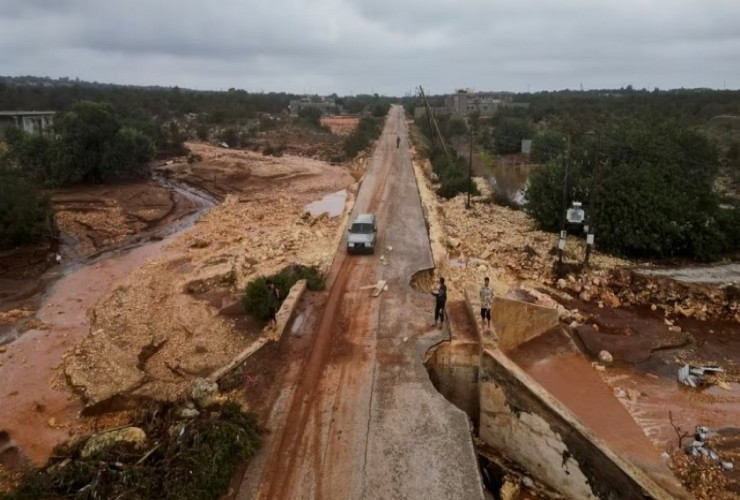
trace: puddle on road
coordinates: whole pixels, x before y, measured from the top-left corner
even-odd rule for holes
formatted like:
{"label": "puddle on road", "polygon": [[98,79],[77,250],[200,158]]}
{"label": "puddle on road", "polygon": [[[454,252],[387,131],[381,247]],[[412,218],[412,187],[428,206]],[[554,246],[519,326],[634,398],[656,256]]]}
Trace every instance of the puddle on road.
{"label": "puddle on road", "polygon": [[305,210],[313,216],[319,216],[324,213],[326,213],[331,217],[335,217],[339,216],[343,213],[347,197],[347,189],[328,194],[321,199],[305,206]]}

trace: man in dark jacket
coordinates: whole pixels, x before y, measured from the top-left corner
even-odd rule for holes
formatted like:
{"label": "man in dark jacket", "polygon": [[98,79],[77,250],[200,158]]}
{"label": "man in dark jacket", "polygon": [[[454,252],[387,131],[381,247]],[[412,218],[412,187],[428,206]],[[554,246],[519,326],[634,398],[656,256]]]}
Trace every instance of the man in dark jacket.
{"label": "man in dark jacket", "polygon": [[275,285],[272,280],[267,280],[266,284],[267,288],[267,301],[268,311],[269,325],[272,329],[276,327],[276,316],[279,306],[280,298],[278,289]]}
{"label": "man in dark jacket", "polygon": [[446,302],[447,296],[447,290],[444,278],[440,277],[439,281],[439,285],[437,289],[431,293],[436,296],[435,307],[435,320],[434,324],[437,325],[437,321],[439,320],[439,325],[442,326],[444,322],[444,310]]}

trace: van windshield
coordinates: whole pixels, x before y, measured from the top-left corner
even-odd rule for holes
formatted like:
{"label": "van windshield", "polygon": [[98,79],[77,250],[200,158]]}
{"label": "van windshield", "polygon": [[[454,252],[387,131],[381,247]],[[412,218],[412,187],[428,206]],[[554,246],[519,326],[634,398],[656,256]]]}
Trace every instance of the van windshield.
{"label": "van windshield", "polygon": [[352,233],[367,234],[371,234],[373,231],[373,225],[369,223],[353,223],[350,228],[349,231]]}

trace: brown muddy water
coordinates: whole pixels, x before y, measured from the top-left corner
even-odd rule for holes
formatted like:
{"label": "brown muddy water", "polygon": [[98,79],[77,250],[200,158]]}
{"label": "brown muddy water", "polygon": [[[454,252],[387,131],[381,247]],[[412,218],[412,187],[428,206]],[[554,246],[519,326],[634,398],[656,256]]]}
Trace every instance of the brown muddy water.
{"label": "brown muddy water", "polygon": [[[90,331],[89,310],[119,281],[155,257],[176,257],[178,253],[165,247],[175,236],[190,228],[200,215],[214,204],[212,199],[190,188],[172,187],[197,202],[201,210],[166,228],[161,228],[160,236],[154,240],[141,240],[129,247],[98,256],[96,260],[83,264],[71,263],[44,296],[36,317],[45,324],[44,329],[31,330],[7,339],[6,351],[0,354],[0,432],[6,433],[13,445],[36,464],[42,464],[52,452],[53,447],[75,432],[79,425],[78,418],[82,409],[81,400],[68,390],[58,368],[65,352],[73,348]],[[162,233],[169,235],[160,240]],[[7,449],[3,456],[10,456]]]}
{"label": "brown muddy water", "polygon": [[343,213],[348,194],[346,189],[340,191],[328,194],[319,200],[306,205],[305,209],[313,216],[318,216],[326,213],[331,217],[335,217],[339,216]]}

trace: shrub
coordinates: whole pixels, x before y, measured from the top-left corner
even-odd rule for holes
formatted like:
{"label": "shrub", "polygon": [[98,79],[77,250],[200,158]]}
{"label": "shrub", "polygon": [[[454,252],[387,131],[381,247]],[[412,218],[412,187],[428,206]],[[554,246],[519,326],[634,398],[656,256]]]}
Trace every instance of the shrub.
{"label": "shrub", "polygon": [[255,318],[263,321],[269,319],[269,313],[267,304],[268,294],[266,283],[268,279],[273,281],[280,292],[281,300],[285,298],[291,287],[299,280],[306,279],[308,289],[315,291],[325,289],[325,277],[316,266],[290,265],[274,275],[256,278],[247,284],[243,298],[244,307],[246,312]]}
{"label": "shrub", "polygon": [[321,122],[322,112],[319,108],[313,107],[305,107],[300,109],[298,113],[298,117],[306,123],[316,128],[321,128]]}
{"label": "shrub", "polygon": [[345,138],[343,145],[344,152],[347,158],[354,158],[360,152],[368,148],[372,142],[381,134],[383,126],[383,119],[378,117],[370,116],[364,116],[359,120],[358,125],[352,133]]}
{"label": "shrub", "polygon": [[89,458],[83,458],[80,453],[85,440],[57,448],[45,469],[27,471],[14,491],[0,494],[1,500],[21,500],[61,498],[137,498],[218,499],[227,491],[238,461],[250,458],[260,447],[261,439],[255,416],[244,412],[236,402],[228,401],[219,407],[211,407],[190,421],[177,418],[177,408],[173,404],[157,405],[140,413],[132,424],[145,430],[148,442],[144,449],[136,449],[127,443],[118,443]]}
{"label": "shrub", "polygon": [[50,199],[46,196],[39,196],[25,180],[10,174],[0,172],[0,249],[7,249],[22,245],[38,242],[51,235],[53,224],[53,209]]}

